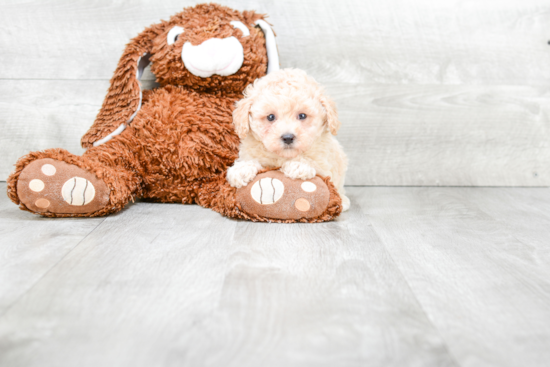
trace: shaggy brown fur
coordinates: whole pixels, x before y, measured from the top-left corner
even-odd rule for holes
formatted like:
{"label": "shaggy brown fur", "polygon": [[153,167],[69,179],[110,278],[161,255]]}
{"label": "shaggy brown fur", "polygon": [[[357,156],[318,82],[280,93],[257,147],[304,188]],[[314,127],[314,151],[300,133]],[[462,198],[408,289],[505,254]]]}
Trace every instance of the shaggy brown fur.
{"label": "shaggy brown fur", "polygon": [[[228,23],[233,20],[239,20],[245,24],[252,24],[263,16],[252,11],[239,12],[216,4],[203,4],[192,8],[187,8],[182,12],[171,17],[169,21],[165,21],[147,28],[127,45],[112,79],[107,96],[93,126],[82,138],[82,147],[90,147],[95,142],[115,130],[120,124],[125,123],[136,110],[139,103],[139,82],[136,78],[138,59],[145,53],[151,54],[150,60],[152,64],[151,69],[161,86],[178,86],[219,96],[226,95],[240,100],[242,92],[246,86],[266,73],[267,59],[264,35],[259,28],[251,28],[249,37],[241,37],[242,32]],[[211,38],[223,38],[233,36],[238,38],[244,48],[244,62],[238,72],[229,76],[214,75],[208,78],[203,78],[193,75],[181,63],[181,53],[183,45],[187,40],[196,46]],[[173,45],[167,45],[166,38],[169,30],[176,25],[182,26],[186,31]]]}
{"label": "shaggy brown fur", "polygon": [[[233,20],[239,20],[248,26],[264,16],[251,11],[240,12],[215,4],[204,4],[189,8],[165,21],[147,28],[127,45],[113,77],[105,100],[93,125],[82,139],[82,146],[89,148],[83,156],[76,156],[62,149],[51,149],[27,154],[17,162],[15,171],[8,180],[8,196],[24,210],[32,211],[23,204],[17,194],[17,181],[20,174],[30,162],[43,158],[51,158],[72,164],[93,173],[110,188],[109,204],[98,211],[82,214],[73,214],[44,212],[39,214],[52,217],[83,216],[100,216],[119,211],[133,198],[144,198],[162,202],[197,203],[228,216],[258,221],[275,221],[241,211],[235,200],[235,189],[230,187],[225,179],[225,171],[237,157],[239,140],[232,125],[232,112],[236,101],[242,98],[242,92],[246,86],[266,73],[268,60],[263,32],[258,27],[250,27],[250,36],[242,38],[242,32],[228,23]],[[234,75],[203,78],[191,74],[182,64],[181,53],[184,42],[189,41],[195,46],[213,37],[224,38],[234,35],[242,44],[244,51],[244,63]],[[162,87],[151,91],[144,91],[141,108],[132,121],[127,123],[138,107],[140,99],[140,86],[136,76],[138,59],[146,53],[150,53],[151,69]],[[333,185],[325,178],[331,194],[331,201],[325,213],[309,222],[331,220],[340,213],[340,202]],[[166,42],[167,34],[177,24],[186,30],[172,46]],[[106,143],[96,147],[91,146],[118,128],[122,124],[129,125],[122,133]]]}

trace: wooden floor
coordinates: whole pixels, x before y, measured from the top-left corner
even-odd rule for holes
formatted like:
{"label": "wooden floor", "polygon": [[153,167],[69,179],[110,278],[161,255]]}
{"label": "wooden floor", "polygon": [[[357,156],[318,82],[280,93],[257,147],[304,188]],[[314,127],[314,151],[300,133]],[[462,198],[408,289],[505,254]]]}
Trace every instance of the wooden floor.
{"label": "wooden floor", "polygon": [[262,224],[230,220],[198,206],[135,203],[118,215],[92,219],[44,219],[19,210],[2,194],[0,198],[0,366],[349,366],[548,366],[550,359],[550,190],[545,188],[520,188],[348,187],[353,208],[334,223],[294,225]]}
{"label": "wooden floor", "polygon": [[[286,0],[268,1],[246,0],[214,0],[237,10],[254,10],[266,14],[275,31],[281,66],[303,69],[324,86],[337,105],[342,126],[337,135],[351,161],[345,182],[349,185],[395,186],[550,186],[550,0],[480,0],[476,1],[402,0]],[[1,0],[0,12],[0,180],[6,180],[17,160],[29,152],[59,147],[81,156],[80,138],[91,126],[102,104],[112,76],[127,43],[146,27],[205,0]],[[145,89],[153,88],[156,77],[146,69],[143,79]]]}

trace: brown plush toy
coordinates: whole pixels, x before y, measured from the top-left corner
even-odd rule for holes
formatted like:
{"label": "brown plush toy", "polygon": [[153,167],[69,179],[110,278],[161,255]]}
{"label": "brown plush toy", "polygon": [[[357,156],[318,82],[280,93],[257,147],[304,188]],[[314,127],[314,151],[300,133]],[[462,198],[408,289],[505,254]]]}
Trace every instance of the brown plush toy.
{"label": "brown plush toy", "polygon": [[[294,222],[315,222],[333,220],[341,211],[341,198],[328,178],[314,177],[307,186],[316,190],[302,190],[304,180],[291,180],[276,170],[262,172],[247,186],[237,190],[226,183],[225,172],[237,157],[239,141],[232,123],[232,111],[246,86],[271,71],[280,68],[273,32],[263,16],[252,11],[239,12],[216,4],[202,4],[185,10],[169,19],[146,29],[128,44],[114,74],[105,100],[93,125],[81,140],[82,146],[89,149],[80,157],[61,149],[51,149],[41,152],[32,152],[20,158],[8,180],[8,196],[24,210],[50,217],[92,217],[118,212],[132,199],[141,198],[162,202],[196,203],[230,217],[261,221]],[[139,80],[143,70],[149,64],[161,87],[142,92]]]}

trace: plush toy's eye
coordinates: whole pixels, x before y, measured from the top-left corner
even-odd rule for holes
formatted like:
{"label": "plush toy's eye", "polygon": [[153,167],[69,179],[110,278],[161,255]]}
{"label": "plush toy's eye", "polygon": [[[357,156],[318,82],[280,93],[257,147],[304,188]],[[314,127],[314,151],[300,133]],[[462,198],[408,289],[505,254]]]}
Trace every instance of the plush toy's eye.
{"label": "plush toy's eye", "polygon": [[299,119],[302,120],[306,119],[307,115],[303,113],[300,113],[298,116]]}
{"label": "plush toy's eye", "polygon": [[231,21],[230,24],[234,27],[241,30],[243,34],[243,37],[249,36],[250,35],[250,31],[249,30],[242,22],[238,21]]}
{"label": "plush toy's eye", "polygon": [[274,114],[271,114],[267,116],[267,120],[271,122],[275,120],[275,118],[276,118]]}
{"label": "plush toy's eye", "polygon": [[178,38],[180,34],[181,34],[185,31],[184,30],[183,28],[179,26],[174,26],[169,32],[167,36],[167,43],[170,45],[174,44]]}

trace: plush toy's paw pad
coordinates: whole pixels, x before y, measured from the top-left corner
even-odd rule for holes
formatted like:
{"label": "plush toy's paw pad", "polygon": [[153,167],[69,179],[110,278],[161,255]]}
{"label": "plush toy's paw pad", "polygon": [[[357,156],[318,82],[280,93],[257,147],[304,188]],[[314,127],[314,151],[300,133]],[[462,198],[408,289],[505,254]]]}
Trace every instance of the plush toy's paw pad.
{"label": "plush toy's paw pad", "polygon": [[102,208],[108,203],[110,191],[104,182],[91,173],[74,165],[48,158],[34,161],[24,168],[19,177],[17,184],[17,191],[20,201],[29,209],[38,213],[77,214],[92,213]]}
{"label": "plush toy's paw pad", "polygon": [[313,218],[322,214],[327,208],[329,203],[330,193],[328,188],[324,181],[319,177],[315,177],[309,180],[293,179],[288,178],[281,171],[269,171],[258,175],[248,185],[237,190],[236,199],[241,206],[242,210],[249,214],[254,214],[262,217],[283,220],[298,220],[304,218]]}

